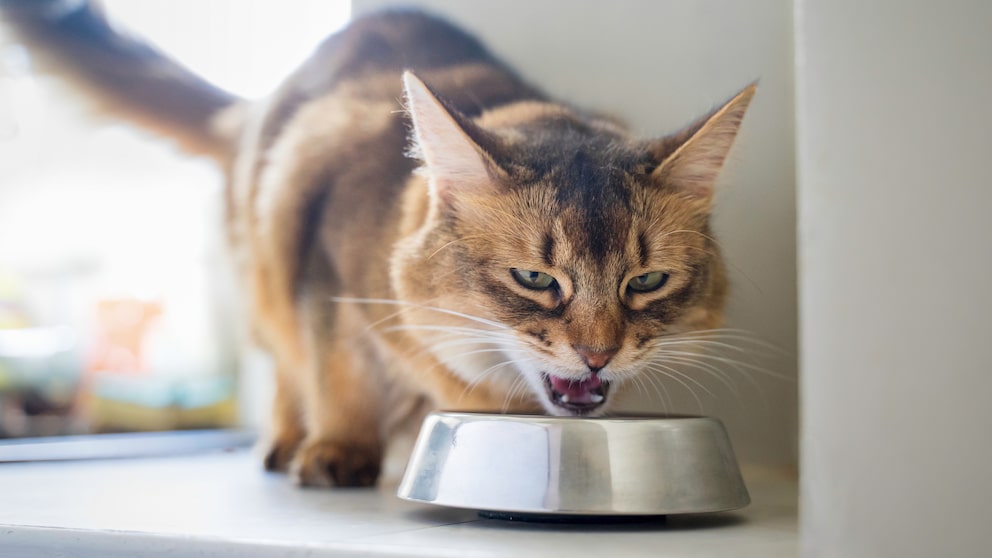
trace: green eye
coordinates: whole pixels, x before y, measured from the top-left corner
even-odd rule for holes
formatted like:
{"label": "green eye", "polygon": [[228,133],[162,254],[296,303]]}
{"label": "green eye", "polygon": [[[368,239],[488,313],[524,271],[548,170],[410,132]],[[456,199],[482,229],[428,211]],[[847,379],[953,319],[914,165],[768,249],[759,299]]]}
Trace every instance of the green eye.
{"label": "green eye", "polygon": [[549,289],[557,284],[556,280],[551,276],[545,273],[534,271],[514,269],[510,270],[515,280],[521,285],[527,288],[537,290],[544,290]]}
{"label": "green eye", "polygon": [[628,289],[632,291],[641,293],[650,292],[658,289],[665,285],[669,278],[669,274],[662,272],[652,272],[632,278],[628,283]]}

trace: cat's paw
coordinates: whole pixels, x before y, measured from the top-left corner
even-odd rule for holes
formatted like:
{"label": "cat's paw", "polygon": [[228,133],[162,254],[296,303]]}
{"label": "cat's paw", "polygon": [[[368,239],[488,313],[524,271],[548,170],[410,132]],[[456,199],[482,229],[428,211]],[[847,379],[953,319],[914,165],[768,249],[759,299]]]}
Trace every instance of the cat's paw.
{"label": "cat's paw", "polygon": [[287,472],[300,444],[299,439],[290,439],[286,437],[271,439],[264,447],[264,454],[263,465],[265,470],[275,472]]}
{"label": "cat's paw", "polygon": [[305,444],[298,450],[290,466],[290,474],[297,485],[308,487],[358,487],[373,486],[379,476],[382,458],[382,450],[377,444],[345,443],[327,440],[321,440]]}

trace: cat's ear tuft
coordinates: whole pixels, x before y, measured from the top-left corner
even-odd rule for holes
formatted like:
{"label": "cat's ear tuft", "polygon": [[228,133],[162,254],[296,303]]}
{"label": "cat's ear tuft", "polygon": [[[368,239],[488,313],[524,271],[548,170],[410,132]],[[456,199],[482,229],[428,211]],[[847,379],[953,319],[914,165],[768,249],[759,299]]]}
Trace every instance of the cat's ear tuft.
{"label": "cat's ear tuft", "polygon": [[499,175],[499,168],[480,143],[491,139],[469,119],[447,105],[422,81],[410,71],[405,71],[403,77],[407,108],[413,123],[413,144],[410,151],[412,157],[422,159],[431,187],[431,191],[437,198],[450,204],[462,193],[477,192],[484,188],[490,188]]}
{"label": "cat's ear tuft", "polygon": [[709,201],[712,197],[714,184],[735,139],[748,106],[756,90],[756,83],[745,88],[720,107],[675,134],[660,141],[655,147],[660,163],[652,173],[652,179],[667,187]]}

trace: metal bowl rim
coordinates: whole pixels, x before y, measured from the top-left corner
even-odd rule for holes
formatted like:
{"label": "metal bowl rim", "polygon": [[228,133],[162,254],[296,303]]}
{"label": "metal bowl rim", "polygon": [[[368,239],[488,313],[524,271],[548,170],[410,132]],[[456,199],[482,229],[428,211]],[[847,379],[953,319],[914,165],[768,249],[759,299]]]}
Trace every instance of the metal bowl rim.
{"label": "metal bowl rim", "polygon": [[616,415],[593,417],[560,416],[544,415],[514,414],[457,411],[433,411],[427,417],[446,417],[469,420],[487,420],[540,423],[622,423],[639,422],[637,423],[696,421],[713,422],[721,422],[718,418],[706,416],[673,414],[646,414]]}

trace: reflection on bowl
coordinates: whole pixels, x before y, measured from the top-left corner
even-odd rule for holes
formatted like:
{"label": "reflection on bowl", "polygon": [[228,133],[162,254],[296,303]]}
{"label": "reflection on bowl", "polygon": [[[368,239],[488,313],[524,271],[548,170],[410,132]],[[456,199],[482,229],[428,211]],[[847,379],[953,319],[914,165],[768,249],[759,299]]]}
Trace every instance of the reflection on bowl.
{"label": "reflection on bowl", "polygon": [[446,506],[502,512],[579,515],[657,515],[725,511],[746,506],[750,501],[723,424],[717,419],[705,417],[637,417],[587,418],[457,413],[433,413],[426,418],[397,495],[404,499]]}

